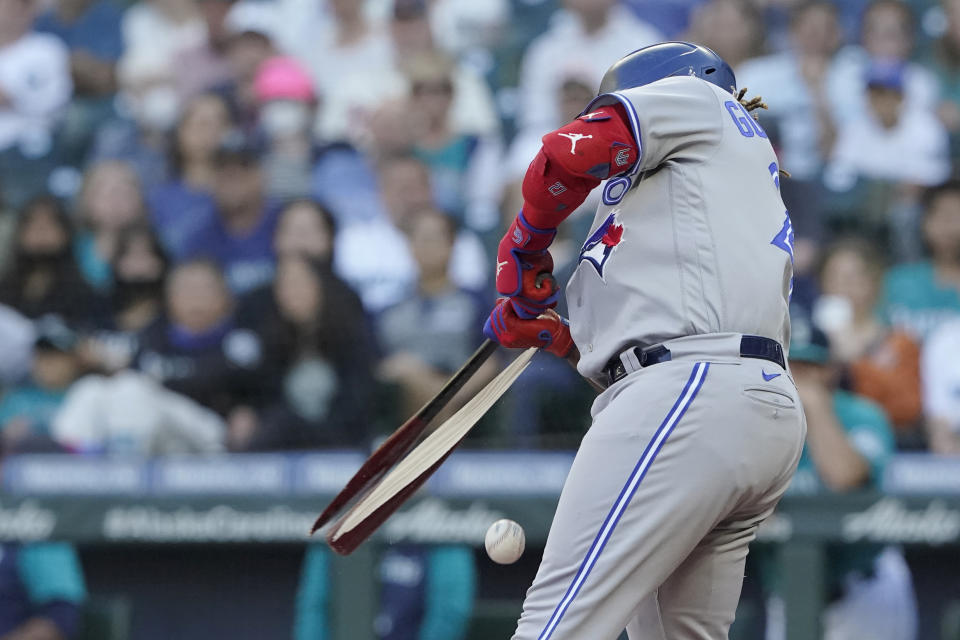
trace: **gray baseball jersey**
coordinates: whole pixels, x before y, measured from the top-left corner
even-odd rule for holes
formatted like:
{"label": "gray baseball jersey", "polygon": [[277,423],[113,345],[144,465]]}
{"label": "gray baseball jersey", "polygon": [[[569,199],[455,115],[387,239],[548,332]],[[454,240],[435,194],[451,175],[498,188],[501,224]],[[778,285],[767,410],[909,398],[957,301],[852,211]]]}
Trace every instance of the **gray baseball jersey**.
{"label": "gray baseball jersey", "polygon": [[792,228],[780,196],[777,159],[766,135],[731,94],[696,77],[673,77],[595,99],[588,109],[619,102],[626,108],[641,157],[628,174],[605,181],[592,232],[581,251],[579,264],[566,289],[573,338],[581,354],[580,374],[596,380],[603,365],[629,345],[649,346],[675,337],[732,332],[770,337],[786,346],[789,339],[788,299],[792,275]]}

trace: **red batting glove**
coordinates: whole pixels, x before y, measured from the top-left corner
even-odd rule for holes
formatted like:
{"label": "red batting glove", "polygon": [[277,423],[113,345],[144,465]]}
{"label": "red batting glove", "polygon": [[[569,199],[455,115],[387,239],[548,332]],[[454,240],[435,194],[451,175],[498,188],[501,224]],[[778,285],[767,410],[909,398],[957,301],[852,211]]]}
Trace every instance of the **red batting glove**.
{"label": "red batting glove", "polygon": [[525,348],[534,347],[541,348],[562,358],[568,356],[573,344],[567,321],[551,310],[547,310],[541,315],[535,318],[527,319],[521,318],[516,312],[509,299],[501,299],[493,309],[483,328],[483,333],[489,338],[508,348]]}
{"label": "red batting glove", "polygon": [[556,307],[559,293],[559,288],[552,274],[554,266],[552,257],[548,251],[536,254],[517,254],[520,267],[520,288],[517,295],[510,297],[510,301],[519,317],[527,319],[534,318],[540,315],[546,310]]}
{"label": "red batting glove", "polygon": [[[496,287],[499,294],[511,299],[518,314],[525,318],[535,318],[547,309],[555,307],[559,291],[552,276],[553,260],[547,249],[556,234],[556,229],[537,229],[527,223],[521,211],[499,244],[498,250],[496,276]],[[543,274],[550,275],[549,286],[544,286]]]}

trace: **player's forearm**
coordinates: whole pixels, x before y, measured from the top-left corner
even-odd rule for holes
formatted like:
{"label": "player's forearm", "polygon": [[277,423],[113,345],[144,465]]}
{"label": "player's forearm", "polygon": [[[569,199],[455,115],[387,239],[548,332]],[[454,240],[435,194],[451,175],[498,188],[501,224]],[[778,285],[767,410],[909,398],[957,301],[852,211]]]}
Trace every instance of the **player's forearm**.
{"label": "player's forearm", "polygon": [[528,168],[523,181],[524,216],[531,225],[543,229],[554,228],[582,204],[591,191],[603,180],[628,170],[637,159],[639,152],[621,106],[608,106],[580,117],[565,126],[543,136],[541,149]]}
{"label": "player's forearm", "polygon": [[[525,317],[536,316],[545,309],[552,308],[555,297],[543,298],[539,277],[542,272],[552,272],[553,264],[548,251],[557,234],[557,227],[584,202],[590,192],[604,179],[630,171],[639,156],[639,146],[625,122],[625,116],[618,107],[602,107],[597,111],[581,116],[569,124],[544,136],[542,147],[527,169],[522,185],[523,207],[498,244],[496,263],[496,289],[499,295],[511,298]],[[532,278],[524,278],[524,272],[531,272],[537,279],[535,285]]]}

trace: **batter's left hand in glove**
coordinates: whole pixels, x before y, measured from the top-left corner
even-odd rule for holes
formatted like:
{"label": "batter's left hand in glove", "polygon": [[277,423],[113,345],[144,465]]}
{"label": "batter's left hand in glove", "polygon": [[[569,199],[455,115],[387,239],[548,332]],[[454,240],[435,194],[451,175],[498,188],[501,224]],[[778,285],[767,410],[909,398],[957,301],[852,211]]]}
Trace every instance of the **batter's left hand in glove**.
{"label": "batter's left hand in glove", "polygon": [[538,229],[528,224],[522,211],[503,237],[498,248],[496,278],[496,287],[499,294],[511,298],[520,317],[534,318],[547,309],[556,306],[557,292],[550,277],[550,286],[544,288],[539,274],[552,272],[554,262],[547,249],[556,234],[556,229]]}
{"label": "batter's left hand in glove", "polygon": [[526,319],[518,316],[510,299],[501,299],[493,309],[483,328],[483,333],[489,338],[508,348],[520,348],[539,347],[564,359],[569,353],[573,344],[567,321],[550,308],[537,317]]}
{"label": "batter's left hand in glove", "polygon": [[535,318],[546,310],[556,307],[559,294],[559,287],[552,273],[554,266],[554,262],[548,250],[538,254],[522,254],[518,255],[520,267],[520,292],[516,295],[509,298],[514,309],[519,316],[526,319]]}

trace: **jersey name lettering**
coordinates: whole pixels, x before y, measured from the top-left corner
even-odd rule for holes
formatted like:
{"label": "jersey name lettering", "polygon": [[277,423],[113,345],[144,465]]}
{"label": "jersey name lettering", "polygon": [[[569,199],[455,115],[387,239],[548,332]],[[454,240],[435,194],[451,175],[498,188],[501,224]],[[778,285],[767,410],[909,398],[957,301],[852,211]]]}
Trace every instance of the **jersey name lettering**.
{"label": "jersey name lettering", "polygon": [[731,100],[724,102],[724,106],[730,115],[742,136],[749,138],[756,136],[766,139],[768,136],[762,128],[739,102]]}

